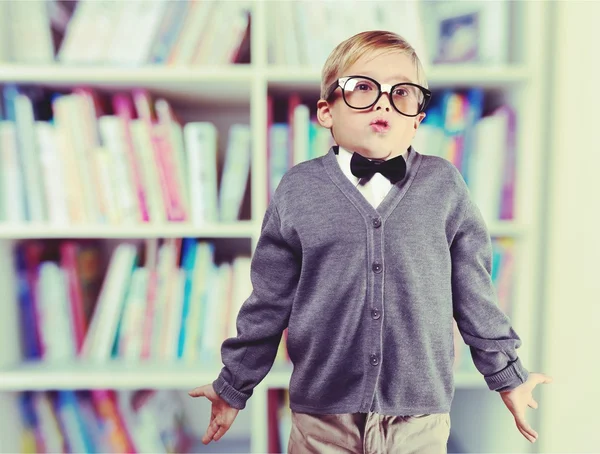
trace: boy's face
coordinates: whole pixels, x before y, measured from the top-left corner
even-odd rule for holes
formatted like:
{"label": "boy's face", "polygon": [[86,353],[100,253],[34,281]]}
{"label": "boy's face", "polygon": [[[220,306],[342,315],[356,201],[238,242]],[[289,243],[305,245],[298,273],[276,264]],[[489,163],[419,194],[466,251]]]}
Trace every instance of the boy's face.
{"label": "boy's face", "polygon": [[[391,104],[389,94],[384,91],[374,105],[365,109],[354,109],[348,106],[342,97],[342,89],[338,86],[328,100],[320,99],[317,104],[317,117],[320,124],[324,127],[332,129],[337,144],[350,152],[356,152],[370,159],[389,159],[404,153],[410,145],[420,123],[425,116],[425,112],[413,117],[402,115]],[[340,77],[359,75],[369,77],[382,84],[392,85],[403,82],[418,83],[416,67],[407,56],[399,52],[380,51],[364,55],[345,71]],[[368,85],[359,86],[360,93],[352,94],[346,89],[346,99],[351,100],[350,96],[364,96],[369,89]],[[402,110],[401,99],[395,104]],[[404,93],[402,87],[394,98]],[[378,120],[383,120],[383,123],[373,123]]]}

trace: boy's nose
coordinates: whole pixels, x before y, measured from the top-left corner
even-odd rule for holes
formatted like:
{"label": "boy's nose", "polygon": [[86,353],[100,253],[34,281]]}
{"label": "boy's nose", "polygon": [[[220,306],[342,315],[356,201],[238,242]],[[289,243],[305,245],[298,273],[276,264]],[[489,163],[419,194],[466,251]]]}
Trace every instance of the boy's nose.
{"label": "boy's nose", "polygon": [[391,106],[391,101],[387,92],[381,92],[380,96],[375,104],[375,110],[385,107],[386,111],[389,111]]}

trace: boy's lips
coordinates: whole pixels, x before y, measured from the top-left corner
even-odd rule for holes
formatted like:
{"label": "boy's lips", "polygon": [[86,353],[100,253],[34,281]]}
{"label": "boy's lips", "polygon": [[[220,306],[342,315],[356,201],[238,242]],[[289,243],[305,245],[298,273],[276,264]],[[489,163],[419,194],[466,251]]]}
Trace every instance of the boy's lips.
{"label": "boy's lips", "polygon": [[386,119],[382,118],[376,118],[371,121],[370,126],[377,132],[385,132],[389,130],[390,128],[390,124]]}

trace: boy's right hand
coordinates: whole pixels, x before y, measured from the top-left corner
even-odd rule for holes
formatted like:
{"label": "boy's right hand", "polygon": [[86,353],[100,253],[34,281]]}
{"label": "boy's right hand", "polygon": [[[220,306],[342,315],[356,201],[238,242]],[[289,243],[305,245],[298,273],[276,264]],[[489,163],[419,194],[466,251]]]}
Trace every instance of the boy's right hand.
{"label": "boy's right hand", "polygon": [[207,444],[214,440],[217,441],[224,435],[231,426],[237,415],[239,410],[232,407],[217,395],[211,383],[203,386],[194,389],[188,393],[192,397],[199,397],[203,396],[208,398],[212,403],[210,423],[205,434],[202,439],[203,444]]}

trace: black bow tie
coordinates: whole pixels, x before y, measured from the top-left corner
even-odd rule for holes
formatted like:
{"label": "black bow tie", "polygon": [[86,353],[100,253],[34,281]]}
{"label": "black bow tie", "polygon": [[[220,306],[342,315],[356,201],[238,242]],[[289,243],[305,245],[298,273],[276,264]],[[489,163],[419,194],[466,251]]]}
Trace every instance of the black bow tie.
{"label": "black bow tie", "polygon": [[351,170],[352,174],[359,178],[370,178],[374,173],[379,172],[387,178],[388,178],[393,185],[404,178],[406,174],[406,163],[402,155],[383,161],[370,160],[358,153],[354,152],[351,159]]}

